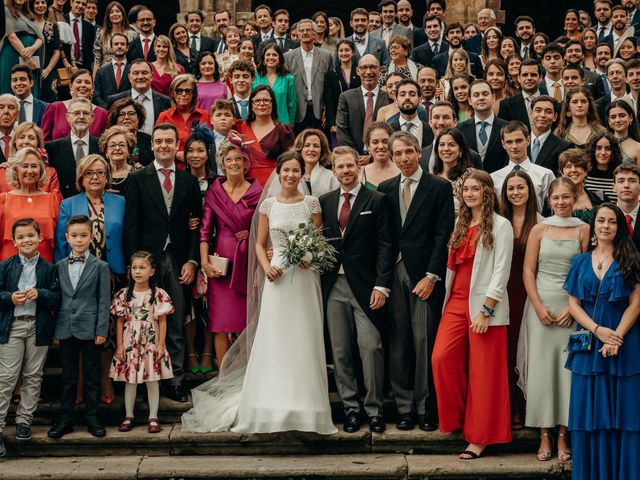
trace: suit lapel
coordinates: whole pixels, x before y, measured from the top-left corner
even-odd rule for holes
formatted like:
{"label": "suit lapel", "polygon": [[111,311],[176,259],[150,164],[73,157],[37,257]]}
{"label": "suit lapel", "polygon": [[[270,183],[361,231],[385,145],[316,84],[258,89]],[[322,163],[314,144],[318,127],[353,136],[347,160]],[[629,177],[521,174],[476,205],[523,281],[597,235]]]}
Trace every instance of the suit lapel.
{"label": "suit lapel", "polygon": [[542,146],[539,152],[535,162],[537,164],[542,165],[543,161],[551,152],[555,146],[556,141],[554,135],[550,134],[545,141]]}
{"label": "suit lapel", "polygon": [[72,286],[68,270],[68,256],[62,260],[61,266],[58,271],[58,275],[60,280],[61,285],[64,281],[68,287],[72,288]]}
{"label": "suit lapel", "polygon": [[[489,153],[499,139],[502,126],[498,124],[498,116],[494,117],[494,122],[492,126],[491,134],[489,139],[486,152]],[[474,136],[475,138],[475,131]],[[486,154],[485,157],[486,159]]]}
{"label": "suit lapel", "polygon": [[391,190],[389,194],[389,200],[392,206],[394,212],[399,212],[395,215],[396,223],[396,231],[400,232],[402,229],[402,221],[400,213],[399,194],[400,196],[400,175],[393,179],[393,185]]}
{"label": "suit lapel", "polygon": [[422,204],[427,199],[431,192],[429,185],[430,181],[428,177],[428,173],[424,172],[417,187],[408,210],[404,223],[402,227],[402,231],[405,231],[408,226],[415,217]]}
{"label": "suit lapel", "polygon": [[[319,51],[320,49],[316,47],[315,46],[313,51],[312,70],[312,74],[311,78],[312,84],[315,79],[316,74],[318,70],[318,67],[320,59]],[[312,86],[308,86],[309,89]]]}
{"label": "suit lapel", "polygon": [[185,178],[180,171],[176,167],[175,176],[175,180],[174,191],[171,206],[171,214],[169,215],[170,219],[173,216],[185,195],[186,191]]}
{"label": "suit lapel", "polygon": [[331,237],[339,237],[341,233],[340,232],[338,216],[338,207],[340,194],[341,190],[337,189],[338,190],[333,191],[328,198],[327,205],[327,211],[324,212],[324,217],[328,232]]}
{"label": "suit lapel", "polygon": [[96,266],[98,260],[94,256],[90,254],[85,261],[85,265],[83,269],[75,289],[75,291],[79,291],[83,284],[86,280],[92,273]]}
{"label": "suit lapel", "polygon": [[475,121],[473,117],[472,118],[466,126],[465,124],[465,128],[468,129],[468,134],[466,137],[468,141],[469,145],[469,147],[473,150],[478,151],[477,140],[475,130]]}
{"label": "suit lapel", "polygon": [[524,97],[521,95],[519,95],[516,107],[519,111],[516,115],[517,116],[521,116],[522,119],[526,119],[525,125],[526,124],[530,129],[530,122],[529,117],[527,112],[526,103]]}
{"label": "suit lapel", "polygon": [[147,168],[145,175],[145,184],[149,192],[151,197],[158,208],[163,217],[168,219],[168,214],[163,194],[162,193],[160,184],[153,162]]}

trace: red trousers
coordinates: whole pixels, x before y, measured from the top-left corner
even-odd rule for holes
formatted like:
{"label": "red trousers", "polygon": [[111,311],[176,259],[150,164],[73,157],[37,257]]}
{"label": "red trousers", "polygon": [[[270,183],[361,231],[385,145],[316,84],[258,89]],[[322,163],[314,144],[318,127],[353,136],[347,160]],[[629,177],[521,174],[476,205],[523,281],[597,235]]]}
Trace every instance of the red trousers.
{"label": "red trousers", "polygon": [[468,308],[468,295],[458,295],[454,292],[448,302],[439,325],[432,357],[432,367],[436,390],[440,428],[441,432],[451,432],[462,429],[466,442],[484,445],[510,442],[512,438],[510,424],[510,404],[507,359],[507,326],[491,326],[486,333],[480,334],[471,332]]}

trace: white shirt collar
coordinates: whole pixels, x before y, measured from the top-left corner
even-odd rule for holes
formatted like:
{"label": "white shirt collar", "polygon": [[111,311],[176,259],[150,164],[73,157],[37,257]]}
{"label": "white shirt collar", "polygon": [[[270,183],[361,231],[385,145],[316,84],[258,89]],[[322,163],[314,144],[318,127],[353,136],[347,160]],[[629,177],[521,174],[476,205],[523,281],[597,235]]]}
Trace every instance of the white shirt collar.
{"label": "white shirt collar", "polygon": [[[623,212],[625,211],[621,209],[624,215],[630,215],[634,221],[634,224],[637,219],[638,214],[640,209],[640,202],[638,202],[633,210],[629,212]],[[620,209],[620,206],[619,201],[617,205]]]}
{"label": "white shirt collar", "polygon": [[[494,122],[495,118],[495,114],[493,112],[489,117],[484,120],[490,126],[492,126]],[[474,124],[478,125],[478,122],[484,121],[482,120],[474,114]]]}
{"label": "white shirt collar", "polygon": [[509,160],[509,163],[507,167],[510,171],[511,170],[517,165],[519,165],[522,170],[527,171],[528,171],[532,164],[531,160],[527,157],[527,159],[521,163],[519,164],[514,163],[513,161]]}
{"label": "white shirt collar", "polygon": [[418,116],[416,111],[415,117],[411,119],[406,119],[401,116],[403,115],[400,115],[399,120],[399,124],[401,127],[405,124],[411,122],[414,126],[418,126],[421,123]]}
{"label": "white shirt collar", "polygon": [[36,255],[30,259],[29,259],[25,257],[19,252],[18,254],[21,265],[32,264],[36,264],[40,257],[39,253],[36,253]]}
{"label": "white shirt collar", "polygon": [[551,130],[548,130],[538,137],[536,137],[532,129],[531,134],[531,139],[532,141],[531,145],[533,145],[533,140],[537,138],[542,146],[551,133]]}
{"label": "white shirt collar", "polygon": [[190,31],[189,36],[190,39],[194,37],[194,36],[198,39],[202,38],[201,37],[201,33],[200,32],[196,33],[191,33]]}
{"label": "white shirt collar", "polygon": [[170,170],[175,171],[176,170],[175,163],[168,167],[162,166],[158,161],[154,159],[153,163],[156,170],[157,171],[161,171],[159,170],[167,168]]}
{"label": "white shirt collar", "polygon": [[249,96],[247,96],[247,97],[243,99],[234,94],[234,98],[236,102],[236,103],[242,101],[248,100]]}
{"label": "white shirt collar", "polygon": [[522,95],[525,100],[527,99],[531,99],[532,100],[540,96],[540,92],[538,89],[534,94],[530,95],[526,94],[524,91],[522,91]]}
{"label": "white shirt collar", "polygon": [[[379,86],[376,86],[374,90],[372,90],[370,91],[374,94],[374,98],[377,97],[377,96],[379,92]],[[365,99],[366,101],[366,95],[369,90],[365,89],[362,85],[361,88],[362,95]]]}
{"label": "white shirt collar", "polygon": [[[423,172],[422,168],[419,167],[409,178],[410,178],[417,184],[420,180],[422,176]],[[401,172],[400,177],[401,175],[400,183],[402,184],[405,180],[407,177],[402,174]]]}
{"label": "white shirt collar", "polygon": [[[362,185],[359,181],[357,185],[357,186],[348,192],[349,193],[352,195],[352,198],[355,198],[358,194],[361,188]],[[343,195],[344,193],[348,193],[344,190],[345,189],[341,187],[340,192],[341,197],[344,198]]]}
{"label": "white shirt collar", "polygon": [[[116,68],[118,61],[114,58],[113,57],[111,61],[113,69],[114,68]],[[126,58],[120,61],[120,62],[122,65],[123,68],[127,63]]]}
{"label": "white shirt collar", "polygon": [[76,19],[81,23],[83,19],[82,15],[77,17],[75,16],[70,12],[69,13],[69,21],[70,23],[74,21]]}
{"label": "white shirt collar", "polygon": [[155,37],[155,33],[153,33],[147,37],[141,33],[139,35],[140,41],[144,44],[145,37],[146,38],[148,38],[150,42],[150,44],[154,42],[153,41]]}
{"label": "white shirt collar", "polygon": [[34,99],[33,94],[31,94],[22,101],[26,104],[32,104],[34,103]]}
{"label": "white shirt collar", "polygon": [[87,148],[89,147],[89,143],[90,137],[89,131],[88,130],[84,137],[77,137],[71,130],[70,136],[71,142],[74,147],[77,140],[82,140]]}
{"label": "white shirt collar", "polygon": [[139,92],[133,88],[132,88],[131,92],[132,92],[131,96],[134,100],[138,98],[139,95],[143,95],[150,100],[153,100],[152,95],[152,90],[150,87],[145,93]]}

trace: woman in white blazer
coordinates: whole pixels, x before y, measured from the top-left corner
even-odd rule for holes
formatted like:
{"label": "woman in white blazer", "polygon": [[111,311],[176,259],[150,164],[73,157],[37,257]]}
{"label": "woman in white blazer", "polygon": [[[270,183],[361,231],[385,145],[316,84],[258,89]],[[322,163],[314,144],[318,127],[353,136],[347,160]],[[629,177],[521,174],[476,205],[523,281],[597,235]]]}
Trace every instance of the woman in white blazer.
{"label": "woman in white blazer", "polygon": [[441,432],[451,432],[462,429],[468,447],[459,457],[464,460],[479,458],[489,444],[511,442],[508,375],[507,368],[507,326],[509,322],[509,305],[507,291],[513,247],[513,231],[509,221],[497,214],[498,203],[491,176],[483,171],[470,169],[462,184],[460,213],[449,244],[450,250],[446,280],[445,306],[438,330],[432,357],[433,373],[436,390]]}
{"label": "woman in white blazer", "polygon": [[293,148],[302,154],[305,164],[305,172],[303,179],[310,192],[310,194],[318,198],[324,194],[337,189],[340,185],[330,169],[324,168],[330,165],[331,151],[326,136],[321,130],[308,128],[300,132],[296,138]]}

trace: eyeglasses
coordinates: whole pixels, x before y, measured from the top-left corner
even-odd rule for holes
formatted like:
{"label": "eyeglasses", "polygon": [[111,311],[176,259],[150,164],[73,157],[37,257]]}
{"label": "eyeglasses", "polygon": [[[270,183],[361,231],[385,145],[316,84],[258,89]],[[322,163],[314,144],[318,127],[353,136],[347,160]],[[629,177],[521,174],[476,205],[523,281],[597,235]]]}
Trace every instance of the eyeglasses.
{"label": "eyeglasses", "polygon": [[137,116],[137,112],[133,111],[134,112],[126,112],[122,111],[118,113],[118,118],[126,118],[124,117],[131,119],[135,118]]}
{"label": "eyeglasses", "polygon": [[268,105],[272,103],[272,99],[268,98],[261,98],[263,99],[254,98],[252,101],[252,103],[257,105],[261,104],[264,105]]}
{"label": "eyeglasses", "polygon": [[110,143],[106,145],[108,149],[119,149],[123,150],[127,148],[127,144],[125,143]]}
{"label": "eyeglasses", "polygon": [[193,94],[193,89],[189,88],[176,88],[174,91],[176,95],[189,95]]}
{"label": "eyeglasses", "polygon": [[363,65],[358,67],[356,67],[364,71],[368,70],[375,71],[379,69],[380,67],[377,65]]}
{"label": "eyeglasses", "polygon": [[154,20],[154,18],[141,18],[137,20],[140,23],[153,22]]}
{"label": "eyeglasses", "polygon": [[84,174],[83,174],[86,179],[90,179],[94,176],[98,177],[96,178],[101,178],[105,177],[107,171],[103,170],[97,170],[95,171],[89,170],[84,172]]}
{"label": "eyeglasses", "polygon": [[93,113],[92,112],[82,111],[70,111],[69,114],[73,116],[80,117],[89,117],[93,116]]}

